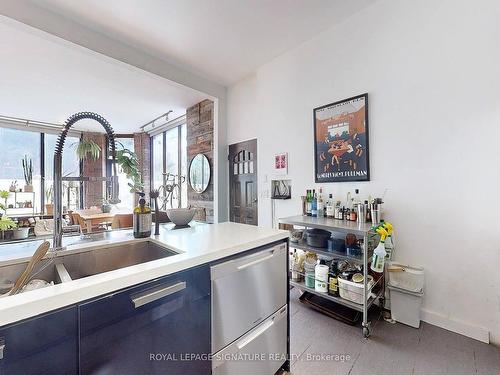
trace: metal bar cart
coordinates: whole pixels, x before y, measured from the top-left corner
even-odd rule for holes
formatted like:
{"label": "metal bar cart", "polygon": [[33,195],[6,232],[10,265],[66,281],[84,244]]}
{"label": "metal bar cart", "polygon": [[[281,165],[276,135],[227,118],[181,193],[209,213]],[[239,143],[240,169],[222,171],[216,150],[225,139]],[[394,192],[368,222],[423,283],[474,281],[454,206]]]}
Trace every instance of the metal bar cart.
{"label": "metal bar cart", "polygon": [[[290,242],[290,247],[293,248],[313,252],[317,254],[336,259],[343,259],[363,265],[364,280],[363,297],[363,303],[359,304],[344,298],[330,295],[326,293],[317,291],[313,288],[307,287],[304,282],[297,282],[290,279],[290,285],[361,312],[363,316],[362,323],[363,334],[365,338],[369,337],[371,333],[371,323],[368,319],[368,311],[371,305],[378,299],[380,300],[380,306],[384,306],[385,287],[384,274],[369,288],[367,284],[368,282],[368,269],[372,254],[379,237],[372,227],[372,223],[362,223],[346,221],[323,217],[315,217],[298,215],[279,219],[279,223],[302,227],[306,229],[315,228],[343,234],[351,233],[363,238],[364,243],[362,255],[358,256],[351,256],[344,253],[308,246],[304,240],[300,240],[296,243]],[[378,292],[374,295],[371,293],[380,282],[380,286]]]}

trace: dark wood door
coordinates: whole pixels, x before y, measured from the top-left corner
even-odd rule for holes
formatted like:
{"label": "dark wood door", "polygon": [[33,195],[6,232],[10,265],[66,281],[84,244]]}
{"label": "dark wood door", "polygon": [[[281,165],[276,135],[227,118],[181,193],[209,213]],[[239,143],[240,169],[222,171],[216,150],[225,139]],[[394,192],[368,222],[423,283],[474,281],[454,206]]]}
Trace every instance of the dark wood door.
{"label": "dark wood door", "polygon": [[230,211],[230,221],[254,225],[258,225],[258,196],[257,173],[257,139],[229,145],[229,155]]}

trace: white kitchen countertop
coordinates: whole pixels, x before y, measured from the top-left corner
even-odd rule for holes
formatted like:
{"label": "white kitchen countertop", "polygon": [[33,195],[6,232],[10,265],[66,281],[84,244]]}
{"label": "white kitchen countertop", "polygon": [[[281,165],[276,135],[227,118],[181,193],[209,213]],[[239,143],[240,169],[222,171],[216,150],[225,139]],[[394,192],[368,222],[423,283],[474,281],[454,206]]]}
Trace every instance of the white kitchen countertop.
{"label": "white kitchen countertop", "polygon": [[[87,248],[102,248],[135,241],[151,240],[179,253],[172,256],[91,276],[12,296],[0,298],[0,326],[2,326],[53,310],[164,276],[193,267],[221,259],[276,241],[287,238],[289,233],[285,231],[234,223],[227,222],[215,224],[195,224],[188,228],[174,230],[172,224],[161,224],[160,235],[144,239],[134,239],[131,230],[124,230],[99,234],[94,241],[81,241],[79,237],[68,237],[63,239],[63,245],[67,246],[67,251],[75,251]],[[17,263],[22,259],[28,260],[42,241],[34,241],[15,244],[0,245],[0,266]]]}

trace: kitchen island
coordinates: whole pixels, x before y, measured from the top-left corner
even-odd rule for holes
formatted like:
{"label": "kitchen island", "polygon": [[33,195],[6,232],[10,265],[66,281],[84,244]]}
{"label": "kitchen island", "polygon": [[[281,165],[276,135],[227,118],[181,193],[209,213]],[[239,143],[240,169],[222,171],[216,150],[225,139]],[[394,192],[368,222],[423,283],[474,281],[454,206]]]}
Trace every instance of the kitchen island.
{"label": "kitchen island", "polygon": [[[65,247],[51,263],[67,265],[66,277],[62,277],[57,266],[56,285],[0,299],[0,349],[0,374],[77,373],[107,373],[232,374],[247,369],[262,373],[275,368],[277,363],[287,369],[288,339],[287,232],[233,223],[196,224],[184,229],[174,229],[171,224],[163,224],[159,235],[144,239],[134,239],[130,230],[109,232],[85,238],[65,238]],[[156,259],[112,270],[98,271],[107,260],[105,256],[91,258],[95,264],[81,262],[88,253],[104,254],[121,253],[125,259],[133,248],[165,250],[170,253]],[[27,261],[39,243],[34,242],[0,246],[0,277],[4,278],[3,270],[12,269]],[[273,360],[250,361],[246,362],[226,360],[229,352],[262,349],[262,345],[253,346],[259,341],[275,343],[268,351]],[[246,292],[244,306],[238,298],[240,286]],[[239,305],[243,310],[226,311],[224,306]],[[242,279],[241,285],[232,285]],[[268,284],[269,279],[276,285]]]}

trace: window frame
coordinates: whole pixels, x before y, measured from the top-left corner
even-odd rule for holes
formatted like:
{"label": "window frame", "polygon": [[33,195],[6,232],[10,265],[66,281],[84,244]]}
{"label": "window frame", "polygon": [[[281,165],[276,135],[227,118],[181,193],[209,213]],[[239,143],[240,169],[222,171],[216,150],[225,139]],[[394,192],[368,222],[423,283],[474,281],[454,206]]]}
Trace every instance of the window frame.
{"label": "window frame", "polygon": [[[161,134],[162,136],[162,173],[166,172],[167,165],[166,146],[166,133],[173,129],[177,129],[177,166],[178,174],[182,174],[182,126],[186,126],[186,139],[187,137],[187,123],[188,122],[184,121],[180,123],[173,126],[167,127],[160,132],[150,136],[150,150],[151,154],[150,167],[150,186],[154,187],[155,174],[154,165],[154,161],[155,157],[153,144],[154,144],[153,138]],[[179,188],[179,206],[183,208],[182,187],[182,182]],[[186,150],[186,174],[184,184],[188,184],[188,175],[189,164],[187,160],[187,148]],[[164,174],[161,179],[163,184],[166,183]],[[166,197],[166,192],[163,188],[163,197]],[[185,200],[189,201],[188,199]]]}
{"label": "window frame", "polygon": [[[110,152],[109,138],[107,134],[105,138],[106,140],[105,161],[106,159],[105,168],[105,173],[106,177],[113,177],[112,160],[110,157]],[[116,142],[119,142],[119,139],[132,139],[134,142],[134,150],[130,150],[134,152],[135,152],[135,141],[134,134],[128,134],[122,133],[124,134],[116,134],[114,135],[115,141],[115,148],[116,146]],[[111,187],[111,182],[107,180],[106,185],[106,195],[107,193]],[[132,194],[134,193],[129,193]]]}
{"label": "window frame", "polygon": [[[45,146],[45,138],[47,134],[55,135],[58,137],[60,133],[39,131],[38,130],[22,129],[17,127],[13,127],[5,126],[0,125],[1,128],[16,130],[22,132],[28,132],[35,133],[39,135],[40,148],[39,154],[40,180],[40,196],[38,200],[40,204],[40,210],[32,215],[27,216],[47,216],[45,205],[45,198],[46,180],[48,176],[46,176],[46,168],[45,157],[47,156],[47,152],[53,152],[53,150],[47,150]],[[80,183],[80,208],[82,208],[83,198],[83,192],[82,183]],[[82,161],[80,161],[78,171],[78,173],[81,177],[82,169]],[[14,218],[22,216],[26,216],[26,214],[17,215],[15,214],[10,214],[9,216]],[[80,134],[79,138],[82,139],[82,135]]]}

